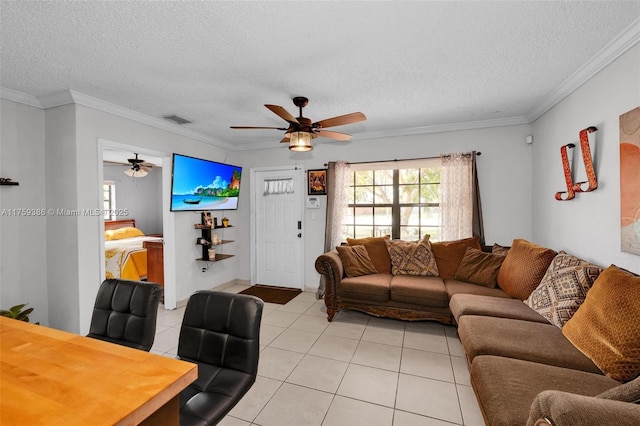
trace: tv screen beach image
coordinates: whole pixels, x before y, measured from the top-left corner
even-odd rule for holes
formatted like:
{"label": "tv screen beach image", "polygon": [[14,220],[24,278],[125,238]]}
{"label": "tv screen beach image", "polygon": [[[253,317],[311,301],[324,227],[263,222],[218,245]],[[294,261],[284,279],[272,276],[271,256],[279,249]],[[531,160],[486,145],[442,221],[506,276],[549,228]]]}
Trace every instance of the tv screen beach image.
{"label": "tv screen beach image", "polygon": [[197,158],[174,154],[173,165],[171,211],[231,210],[237,209],[242,168],[235,166]]}

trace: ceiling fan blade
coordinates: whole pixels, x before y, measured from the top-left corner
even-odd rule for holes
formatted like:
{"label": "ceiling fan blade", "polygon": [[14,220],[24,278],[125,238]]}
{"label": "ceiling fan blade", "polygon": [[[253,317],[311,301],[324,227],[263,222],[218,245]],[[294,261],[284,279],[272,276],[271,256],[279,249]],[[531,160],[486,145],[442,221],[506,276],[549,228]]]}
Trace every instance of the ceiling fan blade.
{"label": "ceiling fan blade", "polygon": [[265,108],[266,107],[280,117],[286,121],[290,123],[300,124],[296,118],[287,111],[287,110],[280,106],[275,105],[265,104]]}
{"label": "ceiling fan blade", "polygon": [[150,171],[150,167],[149,167],[142,165],[141,164],[140,170],[142,170],[146,172],[149,172]]}
{"label": "ceiling fan blade", "polygon": [[325,130],[319,130],[317,131],[313,132],[319,136],[337,140],[344,141],[351,139],[352,135],[347,134],[343,133]]}
{"label": "ceiling fan blade", "polygon": [[271,127],[251,126],[230,126],[231,129],[268,129],[283,130],[287,130],[287,128]]}
{"label": "ceiling fan blade", "polygon": [[322,120],[313,124],[313,127],[325,128],[343,125],[350,124],[366,120],[366,116],[360,112],[356,112],[323,120]]}

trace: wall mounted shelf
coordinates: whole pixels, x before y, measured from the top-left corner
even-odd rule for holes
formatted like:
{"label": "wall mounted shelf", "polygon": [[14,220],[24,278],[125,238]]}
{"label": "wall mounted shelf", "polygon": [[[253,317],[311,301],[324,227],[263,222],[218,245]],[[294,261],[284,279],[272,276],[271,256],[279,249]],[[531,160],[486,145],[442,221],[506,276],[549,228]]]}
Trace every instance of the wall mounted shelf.
{"label": "wall mounted shelf", "polygon": [[199,224],[195,224],[194,229],[201,231],[201,236],[196,239],[195,245],[198,245],[202,247],[202,257],[195,259],[198,261],[202,261],[206,262],[205,266],[201,270],[206,271],[209,267],[211,263],[233,257],[235,256],[231,254],[216,253],[214,259],[210,259],[208,254],[209,248],[234,242],[234,240],[221,239],[214,245],[212,241],[212,230],[232,228],[230,225],[226,227],[221,225],[215,226],[210,226]]}

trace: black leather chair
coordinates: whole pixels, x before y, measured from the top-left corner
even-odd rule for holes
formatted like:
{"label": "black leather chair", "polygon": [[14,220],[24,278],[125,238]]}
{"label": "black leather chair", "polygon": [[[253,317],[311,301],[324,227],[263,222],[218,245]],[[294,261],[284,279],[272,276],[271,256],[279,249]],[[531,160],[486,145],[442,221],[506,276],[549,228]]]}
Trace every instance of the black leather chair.
{"label": "black leather chair", "polygon": [[94,338],[146,351],[151,349],[155,336],[158,305],[162,295],[162,289],[159,285],[150,283],[117,279],[107,279],[100,286],[95,303],[88,337]]}
{"label": "black leather chair", "polygon": [[253,296],[212,291],[201,291],[192,295],[188,301],[181,329],[177,354],[180,359],[196,363],[198,367],[198,379],[180,393],[180,426],[207,426],[217,424],[240,400],[255,382],[258,367],[260,326],[264,302]]}

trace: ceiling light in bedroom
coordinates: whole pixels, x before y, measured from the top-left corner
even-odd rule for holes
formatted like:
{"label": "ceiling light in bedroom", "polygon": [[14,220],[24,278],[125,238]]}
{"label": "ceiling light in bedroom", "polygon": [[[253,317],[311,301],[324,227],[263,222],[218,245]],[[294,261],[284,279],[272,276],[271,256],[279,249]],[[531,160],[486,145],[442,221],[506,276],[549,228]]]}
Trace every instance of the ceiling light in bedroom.
{"label": "ceiling light in bedroom", "polygon": [[143,177],[147,176],[148,172],[140,167],[139,165],[134,165],[132,168],[128,169],[124,172],[127,175],[131,177]]}
{"label": "ceiling light in bedroom", "polygon": [[148,172],[150,169],[150,165],[144,165],[144,160],[138,158],[138,153],[135,154],[135,159],[128,159],[128,161],[131,165],[131,168],[126,170],[124,173],[128,176],[133,177],[143,177],[147,176]]}

